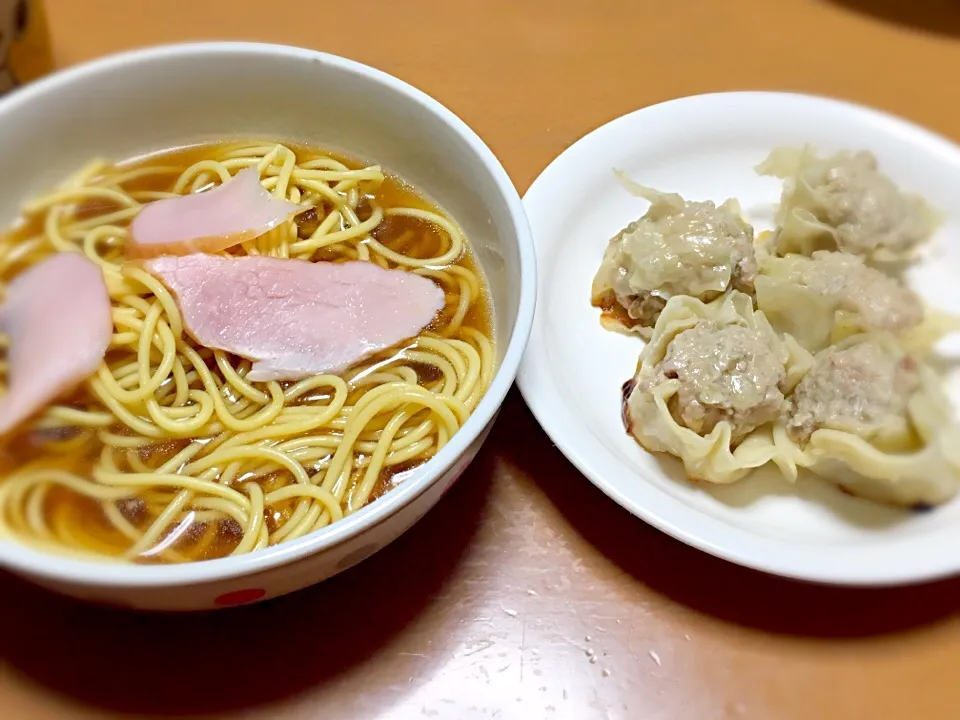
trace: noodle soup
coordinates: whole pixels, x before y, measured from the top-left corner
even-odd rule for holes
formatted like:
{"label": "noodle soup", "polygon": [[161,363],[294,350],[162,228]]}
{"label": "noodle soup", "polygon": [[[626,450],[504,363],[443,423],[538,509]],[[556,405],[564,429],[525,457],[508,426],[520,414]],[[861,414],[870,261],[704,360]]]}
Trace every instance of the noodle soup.
{"label": "noodle soup", "polygon": [[[432,457],[462,425],[484,394],[495,372],[491,305],[484,276],[456,222],[398,178],[383,173],[379,167],[311,148],[271,143],[229,143],[180,149],[117,165],[98,162],[80,170],[59,189],[26,205],[21,223],[0,238],[0,278],[5,286],[17,275],[55,253],[80,252],[101,268],[110,298],[113,332],[105,359],[91,378],[35,415],[7,438],[0,459],[0,534],[49,552],[142,563],[185,562],[254,551],[313,532],[372,502]],[[125,255],[131,221],[146,203],[215,188],[251,166],[257,169],[264,189],[303,208],[290,221],[220,254],[331,262],[364,261],[426,277],[444,290],[443,308],[418,336],[367,357],[341,372],[319,374],[294,381],[248,382],[251,360],[200,344],[185,328],[179,310],[160,281]]]}

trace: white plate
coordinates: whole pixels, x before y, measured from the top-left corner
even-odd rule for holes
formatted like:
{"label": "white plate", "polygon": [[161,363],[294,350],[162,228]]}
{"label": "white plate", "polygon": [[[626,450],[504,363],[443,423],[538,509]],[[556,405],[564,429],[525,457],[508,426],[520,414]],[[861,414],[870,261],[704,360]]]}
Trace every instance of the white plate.
{"label": "white plate", "polygon": [[[960,313],[960,218],[956,210],[960,184],[960,147],[910,123],[873,110],[833,100],[792,94],[744,92],[694,96],[649,107],[612,121],[576,142],[544,170],[523,199],[534,233],[540,273],[535,324],[518,379],[522,393],[541,425],[564,453],[598,487],[632,513],[682,541],[730,561],[780,575],[830,583],[884,585],[926,580],[960,572],[960,498],[927,514],[898,511],[844,495],[825,482],[808,476],[792,486],[767,469],[731,486],[696,487],[685,481],[679,461],[645,452],[625,433],[620,418],[620,385],[633,374],[642,342],[602,330],[589,299],[590,285],[608,239],[647,210],[647,203],[627,193],[616,181],[612,168],[624,169],[636,181],[695,200],[737,198],[757,231],[770,228],[781,182],[755,175],[752,169],[775,146],[811,143],[823,151],[866,148],[876,153],[884,170],[904,188],[921,193],[935,206],[951,214],[907,279],[929,304]],[[950,376],[947,388],[955,405],[960,401],[960,381]],[[943,352],[960,358],[960,344],[947,342]]]}

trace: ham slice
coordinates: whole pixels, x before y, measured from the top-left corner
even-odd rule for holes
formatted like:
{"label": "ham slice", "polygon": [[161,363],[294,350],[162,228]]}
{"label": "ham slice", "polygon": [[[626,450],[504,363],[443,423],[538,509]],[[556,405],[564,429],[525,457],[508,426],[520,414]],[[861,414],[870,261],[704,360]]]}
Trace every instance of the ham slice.
{"label": "ham slice", "polygon": [[175,294],[188,332],[203,346],[227,351],[254,361],[247,378],[252,381],[295,380],[310,376],[341,371],[364,358],[416,335],[432,321],[445,302],[443,290],[427,278],[400,270],[386,270],[370,262],[332,263],[270,258],[261,256],[230,257],[196,254],[183,257],[162,257],[149,260],[144,265]]}
{"label": "ham slice", "polygon": [[11,282],[0,310],[0,329],[8,335],[8,391],[0,400],[0,434],[5,434],[62,394],[71,390],[95,372],[105,355],[113,329],[110,298],[100,268],[94,263],[78,253],[59,253],[24,271]]}
{"label": "ham slice", "polygon": [[198,252],[217,252],[242,242],[256,238],[279,225],[302,208],[296,204],[274,197],[261,185],[257,168],[246,168],[223,184],[207,191],[147,203],[133,220],[130,227],[131,241],[127,247],[128,257],[147,258],[162,255],[185,255]]}

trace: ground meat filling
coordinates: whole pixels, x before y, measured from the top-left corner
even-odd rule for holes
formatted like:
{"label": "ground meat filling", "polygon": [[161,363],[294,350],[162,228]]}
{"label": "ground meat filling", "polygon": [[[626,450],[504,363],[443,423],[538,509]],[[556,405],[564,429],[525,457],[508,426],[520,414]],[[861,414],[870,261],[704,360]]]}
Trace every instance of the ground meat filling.
{"label": "ground meat filling", "polygon": [[628,327],[654,325],[668,299],[676,295],[689,295],[707,303],[731,288],[753,294],[757,267],[753,246],[753,229],[727,204],[718,207],[712,202],[687,202],[673,194],[654,202],[644,218],[631,223],[612,240],[598,274],[598,281],[605,289],[594,297],[594,304],[610,311],[614,301],[622,313],[612,313]]}
{"label": "ground meat filling", "polygon": [[826,428],[854,433],[866,438],[878,429],[897,421],[904,416],[909,398],[920,384],[916,362],[909,356],[896,356],[875,342],[866,341],[844,348],[829,347],[817,354],[812,368],[799,383],[791,399],[788,415],[788,430],[792,437],[804,444],[817,429]]}
{"label": "ground meat filling", "polygon": [[784,365],[771,348],[766,337],[760,331],[737,325],[718,326],[710,322],[703,322],[677,335],[669,345],[664,359],[643,389],[649,391],[670,379],[679,380],[680,387],[670,402],[671,413],[678,423],[702,435],[708,435],[720,421],[730,422],[734,444],[761,425],[777,419],[785,402],[780,386],[785,379]]}
{"label": "ground meat filling", "polygon": [[619,299],[620,304],[624,307],[630,320],[645,326],[653,327],[660,314],[666,305],[667,299],[660,296],[645,292]]}
{"label": "ground meat filling", "polygon": [[801,272],[800,283],[822,295],[833,298],[839,303],[841,308],[858,313],[868,327],[898,333],[916,326],[923,319],[923,307],[919,298],[914,292],[898,283],[896,279],[866,265],[860,257],[841,252],[817,251],[812,254],[812,261]]}
{"label": "ground meat filling", "polygon": [[929,234],[929,222],[924,216],[922,203],[918,198],[902,193],[893,181],[879,171],[877,159],[871,152],[862,151],[854,153],[843,153],[836,156],[826,171],[821,185],[824,221],[836,229],[838,249],[867,256],[881,247],[899,253],[907,251],[925,240]]}

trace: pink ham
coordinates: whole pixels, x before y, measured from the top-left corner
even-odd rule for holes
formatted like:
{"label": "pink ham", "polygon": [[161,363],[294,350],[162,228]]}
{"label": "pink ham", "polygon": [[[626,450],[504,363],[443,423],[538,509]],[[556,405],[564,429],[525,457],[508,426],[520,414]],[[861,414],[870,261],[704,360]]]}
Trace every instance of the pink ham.
{"label": "pink ham", "polygon": [[145,258],[163,255],[185,255],[198,252],[216,252],[257,237],[278,226],[301,208],[296,204],[274,197],[261,185],[257,168],[246,168],[225,183],[210,190],[148,203],[136,216],[130,226],[131,242],[127,247],[128,257]]}
{"label": "pink ham", "polygon": [[444,292],[429,279],[400,270],[386,270],[369,262],[328,263],[250,256],[236,258],[199,254],[182,257],[162,257],[149,260],[144,265],[176,295],[187,331],[202,345],[230,352],[254,361],[247,378],[252,381],[295,380],[314,375],[342,371],[363,358],[418,334],[444,305]]}
{"label": "pink ham", "polygon": [[8,362],[8,392],[0,401],[0,434],[5,434],[31,416],[52,400],[69,391],[95,372],[105,355],[113,329],[110,300],[100,267],[78,253],[59,253],[30,268],[15,278],[8,287],[5,301],[0,308],[0,329],[9,337]]}

